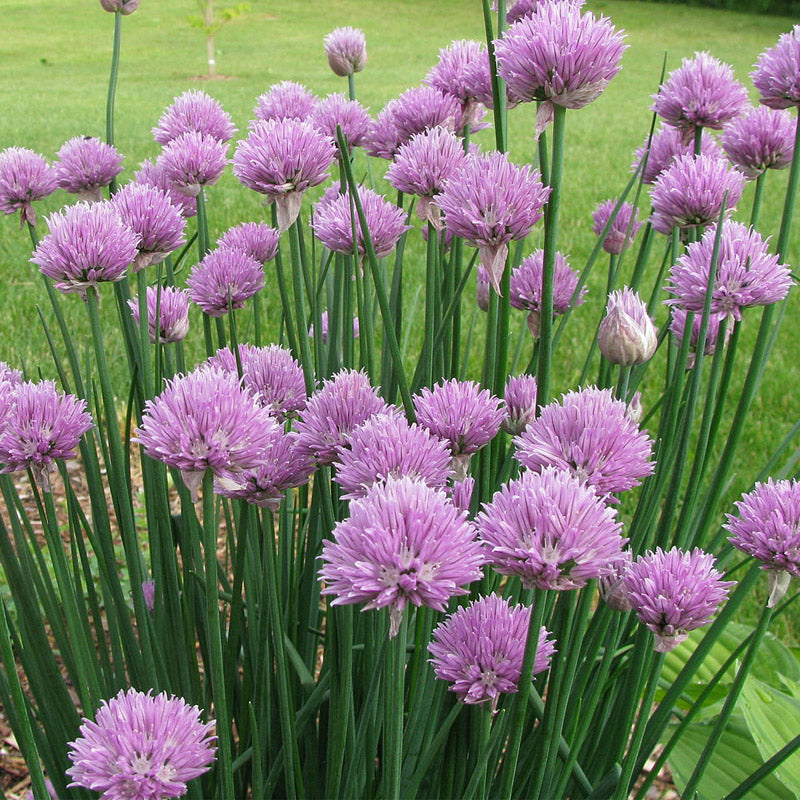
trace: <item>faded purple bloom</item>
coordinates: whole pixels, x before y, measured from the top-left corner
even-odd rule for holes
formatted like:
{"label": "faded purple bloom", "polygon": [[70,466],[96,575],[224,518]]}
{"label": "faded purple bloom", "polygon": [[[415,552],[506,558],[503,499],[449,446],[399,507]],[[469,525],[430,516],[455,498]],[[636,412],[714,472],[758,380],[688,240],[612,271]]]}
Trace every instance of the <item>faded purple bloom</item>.
{"label": "faded purple bloom", "polygon": [[226,231],[217,241],[217,246],[221,249],[234,249],[242,251],[251,258],[263,265],[272,260],[277,253],[280,239],[280,235],[277,230],[261,222],[246,222],[235,226]]}
{"label": "faded purple bloom", "polygon": [[743,85],[736,80],[730,66],[721,62],[707,52],[697,52],[692,59],[683,58],[681,67],[671,72],[667,80],[653,97],[654,102],[651,108],[665,123],[679,129],[684,143],[692,142],[697,128],[722,129],[726,123],[741,115],[748,105],[747,91]]}
{"label": "faded purple bloom", "polygon": [[100,3],[103,9],[112,13],[119,11],[124,15],[132,14],[139,6],[140,0],[100,0]]}
{"label": "faded purple bloom", "polygon": [[134,175],[134,184],[153,186],[162,190],[169,196],[170,200],[181,212],[186,219],[195,216],[197,212],[196,207],[197,203],[196,198],[189,196],[178,190],[164,173],[162,166],[150,160],[141,163],[139,170]]}
{"label": "faded purple bloom", "polygon": [[539,173],[528,166],[521,167],[511,163],[503,153],[493,152],[486,155],[473,154],[467,157],[464,164],[446,184],[436,202],[445,215],[445,224],[449,232],[464,239],[479,249],[481,260],[498,294],[507,255],[509,241],[523,239],[543,214],[543,209],[551,190],[542,184]]}
{"label": "faded purple bloom", "polygon": [[366,141],[372,125],[372,119],[366,109],[356,100],[348,100],[343,93],[335,93],[329,95],[315,106],[309,118],[312,123],[317,126],[324,135],[336,141],[337,137],[337,125],[340,126],[350,148],[362,146]]}
{"label": "faded purple bloom", "polygon": [[11,214],[19,210],[21,227],[26,223],[36,226],[36,216],[32,203],[53,193],[57,187],[55,174],[44,158],[29,148],[11,147],[0,152],[0,213]]}
{"label": "faded purple bloom", "polygon": [[[637,233],[644,223],[637,220],[637,210],[632,204],[624,202],[621,206],[610,227],[602,244],[603,249],[610,254],[620,255],[623,250],[631,245]],[[617,197],[600,203],[593,212],[593,232],[599,237],[610,218],[618,202]]]}
{"label": "faded purple bloom", "polygon": [[336,596],[331,605],[365,603],[365,609],[389,607],[391,622],[389,636],[394,636],[399,628],[404,610],[409,603],[443,611],[450,597],[469,593],[463,586],[482,577],[483,554],[474,529],[463,511],[456,509],[444,493],[407,477],[371,487],[365,497],[351,501],[349,518],[337,524],[333,532],[334,539],[323,542],[321,578],[325,584],[321,593]]}
{"label": "faded purple bloom", "polygon": [[140,237],[137,249],[138,253],[133,263],[133,272],[162,261],[171,253],[185,243],[184,231],[185,221],[179,208],[172,204],[169,196],[163,190],[145,184],[131,183],[123,187],[112,197],[111,202],[125,224]]}
{"label": "faded purple bloom", "polygon": [[47,220],[50,232],[39,244],[30,260],[39,266],[41,272],[55,281],[56,288],[65,293],[76,292],[84,296],[87,289],[105,281],[118,281],[125,277],[127,267],[136,259],[139,236],[124,224],[115,208],[107,201],[95,204],[79,203],[66,209],[64,213],[53,213]]}
{"label": "faded purple bloom", "polygon": [[658,176],[651,191],[653,214],[651,220],[653,227],[661,233],[670,234],[673,227],[684,228],[702,226],[714,221],[719,217],[724,200],[726,212],[732,211],[740,199],[745,180],[741,173],[730,168],[726,160],[712,155],[685,155],[676,157],[672,164]]}
{"label": "faded purple bloom", "polygon": [[666,552],[659,548],[636,559],[626,571],[625,580],[628,598],[639,619],[655,634],[655,650],[662,653],[670,651],[687,638],[689,632],[707,624],[734,583],[721,580],[722,575],[714,568],[714,557],[698,548],[686,552],[675,547]]}
{"label": "faded purple bloom", "polygon": [[218,181],[228,162],[227,155],[228,145],[210,136],[197,132],[187,132],[178,136],[165,145],[156,163],[176,189],[189,196],[196,197],[205,185],[213,185]]}
{"label": "faded purple bloom", "polygon": [[505,410],[506,415],[502,425],[503,430],[514,436],[521,433],[535,417],[538,386],[535,376],[523,374],[516,376],[510,376],[507,381],[504,394]]}
{"label": "faded purple bloom", "polygon": [[253,122],[247,138],[239,142],[233,160],[233,171],[237,178],[246,186],[276,202],[279,231],[283,232],[298,218],[303,194],[308,188],[319,185],[328,177],[328,171],[336,156],[336,150],[331,140],[311,123],[290,119]]}
{"label": "faded purple bloom", "polygon": [[24,382],[17,385],[7,384],[3,387],[4,393],[10,389],[12,396],[0,434],[0,461],[3,474],[30,469],[37,483],[45,491],[50,491],[49,475],[55,468],[54,460],[74,459],[80,438],[94,425],[84,400],[58,391],[53,381],[43,381],[38,383]]}
{"label": "faded purple bloom", "polygon": [[[510,303],[512,307],[529,311],[528,326],[533,338],[539,338],[541,315],[540,307],[542,292],[544,250],[539,249],[522,261],[520,265],[512,271],[510,282]],[[577,288],[579,277],[578,273],[570,267],[565,256],[558,251],[555,256],[555,266],[553,288],[553,317],[563,314],[573,305],[577,306],[583,303],[587,290],[584,286],[573,302],[573,297]]]}
{"label": "faded purple bloom", "polygon": [[[718,343],[723,321],[727,320],[727,315],[710,314],[708,319],[707,332],[703,351],[705,355],[712,355],[715,351]],[[686,324],[688,311],[673,305],[671,309],[670,330],[678,347],[682,345]],[[700,331],[702,323],[702,313],[694,315],[690,335],[690,350],[687,360],[687,368],[692,368],[695,362],[695,356],[699,343]],[[731,325],[725,325],[723,347],[732,333]]]}
{"label": "faded purple bloom", "polygon": [[[517,693],[522,670],[525,647],[529,631],[532,608],[528,606],[511,606],[508,600],[493,594],[476,600],[468,606],[459,608],[435,629],[428,649],[432,656],[430,660],[437,678],[451,682],[450,690],[456,693],[464,704],[490,702],[492,709],[496,708],[500,693]],[[538,634],[535,662],[530,677],[548,669],[555,647],[549,633],[543,625]]]}
{"label": "faded purple bloom", "polygon": [[243,251],[223,248],[211,251],[199,263],[194,266],[187,279],[186,284],[190,299],[207,314],[214,317],[221,317],[232,309],[242,308],[245,302],[264,287],[265,280],[262,266]]}
{"label": "faded purple bloom", "polygon": [[601,598],[611,609],[622,612],[631,611],[631,604],[628,596],[625,576],[632,562],[632,555],[630,550],[623,550],[617,560],[612,565],[612,572],[600,578],[598,587]]}
{"label": "faded purple bloom", "polygon": [[197,90],[189,90],[174,99],[172,104],[166,108],[152,132],[156,142],[165,145],[184,133],[194,132],[211,137],[223,143],[230,141],[237,130],[229,114],[225,111],[220,103],[205,92]]}
{"label": "faded purple bloom", "polygon": [[480,88],[474,80],[474,75],[488,56],[485,43],[467,40],[457,40],[440,50],[438,63],[429,70],[424,82],[440,91],[457,99],[461,108],[458,130],[459,134],[465,125],[471,125],[476,122],[479,111],[479,96]]}
{"label": "faded purple bloom", "polygon": [[328,380],[312,395],[295,426],[298,433],[301,451],[309,453],[321,465],[331,465],[340,458],[341,448],[346,446],[354,429],[376,414],[388,411],[389,407],[369,381],[369,377],[362,371],[342,370]]}
{"label": "faded purple bloom", "polygon": [[[329,332],[329,317],[328,310],[326,309],[321,312],[321,329],[322,343],[327,344]],[[354,339],[360,339],[360,325],[358,317],[354,315],[352,325],[352,334]],[[313,339],[315,335],[314,325],[313,322],[309,328],[309,337]]]}
{"label": "faded purple bloom", "polygon": [[304,121],[309,117],[317,101],[312,92],[304,86],[296,82],[290,81],[282,81],[272,86],[268,92],[257,97],[257,104],[254,110],[255,117],[259,120],[274,120],[295,119],[299,121]]}
{"label": "faded purple bloom", "polygon": [[335,29],[324,37],[323,43],[330,67],[337,76],[346,77],[356,72],[362,71],[367,62],[366,38],[364,33],[360,29],[349,26],[345,26]]}
{"label": "faded purple bloom", "polygon": [[403,141],[397,127],[395,117],[400,102],[396,99],[391,99],[378,114],[371,127],[365,146],[367,153],[371,156],[392,160],[397,153]]}
{"label": "faded purple bloom", "polygon": [[613,291],[609,294],[606,309],[606,315],[600,324],[598,332],[598,347],[603,356],[611,363],[623,366],[631,366],[647,362],[654,354],[658,345],[658,336],[654,322],[648,313],[646,305],[632,288],[626,287],[621,290]]}
{"label": "faded purple bloom", "polygon": [[777,109],[800,107],[800,25],[795,25],[791,31],[781,34],[776,44],[762,53],[757,60],[754,71],[750,73],[754,84],[760,95],[760,104]]}
{"label": "faded purple bloom", "polygon": [[638,486],[640,479],[653,473],[654,464],[651,460],[653,441],[628,416],[626,403],[613,397],[611,390],[589,387],[563,395],[561,402],[553,402],[541,409],[540,416],[533,420],[522,434],[514,439],[516,449],[515,458],[524,466],[537,473],[551,465],[570,472],[581,482],[588,485],[609,502],[614,502],[613,494]]}
{"label": "faded purple bloom", "polygon": [[[642,179],[645,184],[652,184],[660,174],[672,164],[676,157],[684,155],[693,155],[694,151],[692,142],[683,143],[680,129],[670,126],[661,126],[654,134],[650,142],[649,155]],[[701,151],[703,155],[721,157],[723,156],[722,150],[714,137],[706,136],[701,139]],[[646,137],[643,144],[635,153],[631,169],[632,173],[637,169],[647,150],[648,139]]]}
{"label": "faded purple bloom", "polygon": [[[187,335],[189,328],[189,297],[186,291],[173,287],[149,286],[146,291],[146,298],[149,336],[151,342],[170,343],[181,341]],[[132,298],[128,303],[137,326],[140,322],[140,311],[138,298]]]}
{"label": "faded purple bloom", "polygon": [[733,535],[729,540],[735,547],[762,562],[761,568],[769,572],[770,588],[769,607],[774,607],[787,590],[790,576],[800,577],[800,484],[795,480],[780,480],[774,483],[771,478],[765,483],[758,483],[752,491],[743,495],[741,500],[735,503],[738,515],[726,514],[727,522],[724,526]]}
{"label": "faded purple bloom", "polygon": [[94,722],[84,717],[80,730],[80,737],[69,743],[70,751],[68,755],[73,765],[65,772],[73,779],[70,787],[81,787],[102,793],[99,800],[159,800],[184,796],[187,790],[187,782],[207,772],[215,758],[215,736],[211,734],[215,722],[201,723],[199,708],[189,705],[181,698],[162,693],[154,695],[129,689],[121,690],[112,700],[104,701],[96,713]]}
{"label": "faded purple bloom", "polygon": [[406,477],[421,481],[432,488],[444,489],[450,474],[450,447],[417,424],[410,425],[399,411],[392,410],[371,417],[353,431],[348,442],[348,447],[342,449],[336,471],[335,480],[346,493],[341,496],[346,500],[364,496],[369,488],[375,484],[402,477]]}
{"label": "faded purple bloom", "polygon": [[721,145],[733,165],[749,179],[755,179],[767,169],[784,169],[790,165],[794,151],[795,121],[788,111],[772,109],[764,106],[757,106],[727,125],[720,138]]}
{"label": "faded purple bloom", "polygon": [[[769,239],[764,240],[757,231],[742,223],[728,221],[722,226],[715,279],[712,289],[711,313],[719,316],[728,315],[741,320],[741,308],[767,305],[777,302],[787,295],[792,283],[789,267],[780,263],[779,256],[768,253]],[[675,297],[667,303],[698,314],[703,312],[717,226],[710,226],[699,242],[692,243],[672,268],[666,289]]]}
{"label": "faded purple bloom", "polygon": [[101,200],[101,189],[109,185],[122,170],[122,157],[115,147],[96,138],[85,136],[77,136],[67,141],[59,150],[53,168],[58,187],[77,195],[82,200],[97,202]]}
{"label": "faded purple bloom", "polygon": [[141,592],[147,609],[149,613],[153,613],[155,605],[155,580],[144,580],[141,585]]}
{"label": "faded purple bloom", "polygon": [[488,551],[487,559],[500,574],[520,577],[524,588],[567,590],[583,587],[589,580],[610,574],[612,565],[619,557],[626,540],[622,536],[622,524],[616,518],[616,510],[606,505],[600,497],[570,473],[559,468],[547,467],[540,472],[528,471],[502,487],[476,517],[478,532]]}

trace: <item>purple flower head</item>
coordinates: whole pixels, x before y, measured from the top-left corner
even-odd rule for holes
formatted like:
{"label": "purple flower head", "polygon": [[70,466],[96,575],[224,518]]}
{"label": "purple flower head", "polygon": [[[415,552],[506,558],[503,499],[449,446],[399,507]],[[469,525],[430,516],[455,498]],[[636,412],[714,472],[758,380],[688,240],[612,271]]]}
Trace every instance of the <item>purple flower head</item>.
{"label": "purple flower head", "polygon": [[394,109],[394,123],[400,144],[407,143],[414,135],[436,127],[442,127],[454,133],[462,116],[459,102],[453,96],[445,94],[432,86],[421,86],[407,90],[397,97]]}
{"label": "purple flower head", "polygon": [[366,38],[364,32],[348,25],[334,30],[324,37],[323,43],[330,67],[337,76],[346,77],[356,72],[362,71],[367,62]]}
{"label": "purple flower head", "polygon": [[612,494],[638,486],[640,479],[654,472],[654,464],[651,460],[653,441],[628,416],[626,403],[613,397],[611,390],[589,387],[563,395],[561,402],[554,402],[541,409],[540,416],[533,420],[522,434],[513,440],[517,449],[515,457],[522,465],[537,473],[550,465],[568,471],[608,501],[613,501]]}
{"label": "purple flower head", "polygon": [[372,416],[352,432],[347,447],[342,449],[337,467],[335,479],[345,492],[344,499],[352,499],[364,496],[369,488],[375,484],[404,476],[421,481],[433,488],[444,489],[450,474],[451,457],[449,447],[422,427],[409,424],[401,413],[395,410]]}
{"label": "purple flower head", "polygon": [[[329,332],[329,317],[328,310],[326,309],[321,312],[321,335],[323,344],[327,344]],[[358,316],[353,317],[352,325],[353,339],[360,339],[360,325]],[[312,323],[309,328],[309,337],[313,339],[315,336],[314,324]]]}
{"label": "purple flower head", "polygon": [[362,146],[366,141],[372,126],[372,119],[366,109],[356,100],[348,100],[343,93],[335,93],[329,95],[318,103],[311,113],[310,120],[325,136],[337,141],[337,126],[340,126],[350,148]]}
{"label": "purple flower head", "polygon": [[371,127],[365,146],[367,153],[371,156],[392,160],[397,153],[403,141],[397,127],[395,117],[400,102],[396,99],[391,99],[378,114]]}
{"label": "purple flower head", "polygon": [[275,120],[294,119],[300,121],[306,120],[310,115],[317,101],[312,92],[304,86],[298,83],[290,81],[282,81],[272,86],[268,92],[257,97],[257,104],[254,110],[255,117],[259,120]]}
{"label": "purple flower head", "polygon": [[624,612],[630,611],[632,607],[628,595],[625,577],[632,562],[632,555],[630,550],[623,550],[618,558],[612,565],[612,571],[607,575],[600,578],[598,587],[601,598],[613,610]]}
{"label": "purple flower head", "polygon": [[612,291],[609,295],[606,310],[606,315],[600,324],[598,332],[598,346],[602,354],[609,362],[623,366],[631,366],[647,362],[654,354],[658,345],[658,336],[654,322],[648,313],[646,306],[634,290],[626,287],[621,290]]}
{"label": "purple flower head", "polygon": [[[269,410],[279,422],[283,422],[305,408],[307,398],[302,368],[286,348],[273,344],[266,347],[257,347],[240,343],[239,349],[244,385],[255,397],[259,405]],[[219,350],[208,362],[211,366],[237,374],[237,363],[233,352],[227,347]]]}
{"label": "purple flower head", "polygon": [[476,517],[479,536],[486,546],[488,560],[500,574],[520,577],[524,588],[568,590],[584,586],[587,581],[609,574],[626,541],[621,535],[622,525],[616,518],[616,510],[606,505],[598,495],[568,472],[558,468],[549,467],[539,472],[529,471],[502,487]]}
{"label": "purple flower head", "polygon": [[[171,343],[181,341],[187,335],[189,328],[189,297],[186,291],[173,287],[149,286],[146,291],[147,313],[150,342]],[[138,298],[133,298],[127,302],[138,326],[140,320],[140,311]]]}
{"label": "purple flower head", "polygon": [[757,106],[727,125],[720,138],[721,145],[733,165],[749,179],[755,179],[767,169],[784,169],[791,163],[794,149],[795,121],[788,111],[772,109],[764,106]]}
{"label": "purple flower head", "polygon": [[112,197],[111,202],[124,223],[139,236],[138,253],[133,263],[133,270],[137,271],[162,261],[172,252],[185,243],[184,231],[185,221],[179,208],[173,205],[169,196],[163,190],[145,184],[131,183],[123,187]]}
{"label": "purple flower head", "polygon": [[265,195],[277,204],[278,228],[281,232],[289,228],[299,214],[303,194],[308,188],[319,185],[328,177],[328,171],[336,156],[336,150],[331,140],[311,123],[288,118],[254,122],[247,137],[239,142],[233,160],[233,171],[240,182],[257,192]]}
{"label": "purple flower head", "polygon": [[96,713],[95,722],[85,718],[80,728],[80,737],[69,743],[72,766],[65,772],[73,779],[70,785],[102,793],[99,800],[161,800],[183,796],[187,790],[187,782],[207,772],[215,758],[216,747],[212,733],[214,722],[201,723],[199,708],[189,705],[181,698],[162,693],[154,695],[129,689],[102,703]]}
{"label": "purple flower head", "polygon": [[232,309],[242,308],[245,302],[264,287],[265,280],[262,265],[241,250],[221,248],[209,252],[202,261],[195,265],[187,279],[186,283],[190,299],[207,314],[214,317],[221,317]]}
{"label": "purple flower head", "polygon": [[22,227],[26,222],[32,225],[36,225],[36,214],[32,207],[32,203],[53,193],[57,187],[55,174],[42,156],[27,148],[11,147],[0,152],[0,213],[11,214],[20,210],[20,222]]}
{"label": "purple flower head", "polygon": [[269,431],[275,423],[269,411],[260,406],[250,391],[242,386],[236,374],[207,366],[186,375],[179,375],[169,381],[161,394],[146,403],[141,425],[136,431],[140,445],[148,456],[181,470],[183,477],[195,500],[205,471],[211,469],[217,478],[236,479],[238,473],[258,466],[261,452],[269,443]]}
{"label": "purple flower head", "polygon": [[296,425],[301,450],[311,455],[320,465],[331,465],[340,458],[342,448],[346,446],[354,429],[372,416],[389,410],[387,403],[380,397],[364,372],[351,370],[342,370],[328,380],[311,396]]}
{"label": "purple flower head", "polygon": [[96,202],[101,201],[101,189],[109,185],[114,178],[122,171],[122,157],[115,147],[96,138],[85,136],[77,136],[67,141],[59,150],[53,168],[58,187],[79,196],[79,199]]}
{"label": "purple flower head", "polygon": [[[624,202],[621,206],[608,231],[602,245],[603,249],[610,254],[621,254],[623,250],[631,245],[637,233],[644,223],[637,220],[637,210],[632,204]],[[615,198],[600,203],[593,212],[593,231],[599,237],[610,218],[619,200]]]}
{"label": "purple flower head", "polygon": [[523,18],[511,25],[502,38],[494,43],[499,73],[506,81],[511,92],[526,101],[544,101],[537,114],[537,136],[553,117],[553,104],[575,109],[581,108],[599,97],[610,81],[620,71],[620,62],[625,49],[622,32],[615,29],[607,17],[596,17],[590,11],[582,15],[577,3],[540,3],[535,14]]}
{"label": "purple flower head", "polygon": [[3,473],[13,472],[30,469],[39,485],[46,491],[50,491],[49,473],[55,469],[54,460],[74,459],[79,441],[83,434],[93,426],[92,418],[86,411],[86,402],[71,395],[59,392],[53,381],[43,381],[39,383],[25,382],[17,384],[7,383],[3,384],[3,392],[12,394],[0,434],[0,461]]}
{"label": "purple flower head", "polygon": [[473,476],[468,476],[463,480],[453,482],[450,493],[452,501],[455,506],[466,513],[469,513],[473,493],[475,485],[475,480]]}
{"label": "purple flower head", "polygon": [[174,99],[172,104],[161,114],[158,124],[151,130],[156,141],[164,146],[184,133],[195,132],[212,138],[222,143],[230,141],[237,129],[229,115],[218,101],[203,91],[189,90]]}
{"label": "purple flower head", "polygon": [[[518,691],[532,608],[527,606],[511,606],[508,600],[494,594],[474,600],[469,606],[459,608],[435,629],[428,649],[432,656],[430,660],[437,678],[452,683],[450,690],[456,693],[460,701],[466,704],[490,703],[495,709],[501,693],[514,693]],[[555,651],[554,642],[543,625],[539,630],[535,661],[530,677],[546,670]]]}
{"label": "purple flower head", "polygon": [[523,374],[516,376],[510,376],[507,381],[504,394],[505,410],[506,415],[502,425],[503,430],[514,436],[520,434],[535,417],[538,386],[535,376]]}
{"label": "purple flower head", "polygon": [[483,554],[473,526],[442,492],[410,478],[402,478],[371,487],[364,497],[351,502],[349,518],[337,524],[333,532],[334,539],[323,542],[321,577],[325,584],[322,593],[336,596],[332,604],[366,603],[365,609],[389,607],[391,620],[390,637],[398,632],[404,609],[409,603],[443,611],[450,597],[469,593],[463,586],[482,577]]}
{"label": "purple flower head", "polygon": [[440,210],[435,203],[436,196],[442,191],[445,181],[454,175],[467,159],[461,141],[450,131],[437,127],[414,136],[405,144],[401,146],[386,174],[387,179],[398,191],[418,195],[417,211],[420,219],[430,221],[438,230],[442,227]]}
{"label": "purple flower head", "polygon": [[155,607],[155,580],[146,580],[141,583],[141,592],[148,612],[152,614]]}
{"label": "purple flower head", "polygon": [[100,3],[103,9],[112,13],[119,11],[121,14],[126,15],[132,14],[139,6],[140,0],[100,0]]}
{"label": "purple flower head", "polygon": [[18,370],[10,367],[7,363],[0,361],[0,388],[0,394],[5,394],[11,389],[21,384],[23,380],[22,373]]}
{"label": "purple flower head", "polygon": [[707,52],[697,52],[692,59],[683,58],[681,67],[670,73],[667,80],[653,97],[654,102],[651,108],[666,124],[680,129],[684,143],[692,142],[697,128],[722,129],[725,124],[742,114],[748,103],[747,92],[744,86],[736,80],[730,66],[721,62]]}
{"label": "purple flower head", "polygon": [[150,160],[145,160],[140,166],[139,170],[134,173],[134,183],[141,185],[152,186],[165,192],[174,206],[180,210],[185,219],[196,215],[196,197],[189,196],[178,190],[164,173],[162,166]]}
{"label": "purple flower head", "polygon": [[[529,311],[528,326],[533,338],[539,338],[541,315],[540,307],[542,290],[544,250],[539,249],[522,261],[520,265],[512,271],[510,282],[510,303],[512,307]],[[579,276],[569,265],[565,256],[557,251],[555,258],[555,266],[553,290],[553,316],[555,317],[566,312],[573,303],[573,297],[577,288]],[[583,287],[574,302],[575,306],[583,304],[587,289]]]}
{"label": "purple flower head", "polygon": [[[782,299],[787,295],[792,283],[789,266],[779,263],[779,257],[768,252],[769,239],[764,240],[757,231],[742,223],[728,221],[724,223],[720,237],[716,274],[712,290],[711,313],[720,316],[728,315],[741,320],[741,308],[769,305]],[[700,315],[703,311],[717,227],[712,225],[698,242],[692,243],[672,268],[666,289],[675,296],[668,303]]]}
{"label": "purple flower head", "polygon": [[456,40],[439,52],[439,59],[436,65],[429,70],[424,82],[440,91],[457,99],[461,108],[460,124],[457,129],[460,134],[464,126],[476,122],[479,111],[479,94],[481,90],[480,84],[475,81],[475,76],[481,68],[484,60],[488,57],[486,45],[481,42],[466,40]]}
{"label": "purple flower head", "polygon": [[777,109],[800,107],[800,25],[795,25],[791,31],[780,35],[777,43],[759,56],[754,71],[750,73],[754,84],[760,95],[760,104]]}
{"label": "purple flower head", "polygon": [[539,173],[528,166],[521,167],[511,163],[503,153],[493,152],[486,155],[470,155],[452,178],[446,181],[444,189],[437,199],[437,204],[445,215],[445,223],[449,232],[464,239],[479,249],[483,266],[487,269],[493,285],[498,293],[510,241],[524,238],[543,214],[543,209],[551,190],[542,184]]}
{"label": "purple flower head", "polygon": [[55,281],[56,288],[65,293],[76,292],[84,296],[87,289],[105,281],[118,281],[125,277],[127,266],[133,263],[138,253],[139,236],[124,223],[111,203],[107,201],[95,204],[80,203],[66,209],[64,213],[54,213],[47,218],[50,233],[42,239],[30,260],[39,266],[41,272]]}
{"label": "purple flower head", "polygon": [[[643,183],[652,184],[663,171],[669,167],[678,156],[694,155],[693,142],[683,143],[681,131],[673,126],[664,126],[656,130],[650,142],[649,156],[643,172]],[[704,155],[722,158],[723,153],[715,138],[706,135],[701,141],[701,151]],[[643,144],[635,153],[631,171],[635,171],[641,162],[647,150],[648,139],[646,138]]]}
{"label": "purple flower head", "polygon": [[686,639],[689,632],[708,623],[734,583],[721,580],[721,573],[714,569],[714,557],[698,548],[691,551],[683,551],[676,547],[666,552],[659,548],[636,559],[626,571],[625,582],[629,600],[638,617],[655,635],[655,651],[668,652]]}
{"label": "purple flower head", "polygon": [[[472,60],[465,66],[465,82],[470,85],[478,103],[488,109],[494,109],[494,100],[492,90],[492,78],[488,50],[480,57]],[[506,94],[507,108],[512,109],[525,99],[518,95],[506,84]]]}
{"label": "purple flower head", "polygon": [[733,211],[740,198],[745,180],[741,173],[730,168],[726,160],[712,155],[685,155],[676,157],[672,164],[658,176],[651,191],[651,200],[654,213],[651,219],[654,228],[661,233],[670,234],[673,227],[684,228],[702,226],[715,221],[719,216],[724,200],[726,212]]}
{"label": "purple flower head", "polygon": [[220,177],[228,162],[227,156],[228,144],[198,132],[187,132],[178,136],[165,145],[157,161],[157,165],[176,189],[185,194],[192,197],[199,195],[205,185],[214,185]]}
{"label": "purple flower head", "polygon": [[724,526],[733,535],[729,540],[735,547],[762,562],[761,568],[769,572],[770,588],[769,607],[774,607],[786,591],[790,576],[800,576],[800,484],[795,480],[782,480],[774,482],[770,479],[765,483],[758,483],[751,492],[743,495],[741,500],[735,503],[738,515],[727,514],[727,522]]}
{"label": "purple flower head", "polygon": [[275,256],[278,250],[280,235],[278,231],[261,222],[246,222],[233,227],[226,231],[217,241],[217,246],[221,249],[234,249],[242,251],[252,259],[263,265],[272,260]]}

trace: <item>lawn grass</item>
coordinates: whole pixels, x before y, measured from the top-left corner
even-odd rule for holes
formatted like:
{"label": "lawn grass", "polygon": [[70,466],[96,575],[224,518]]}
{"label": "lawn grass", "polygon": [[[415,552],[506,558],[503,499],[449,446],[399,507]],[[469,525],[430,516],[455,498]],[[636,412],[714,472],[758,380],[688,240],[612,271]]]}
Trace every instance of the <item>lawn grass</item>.
{"label": "lawn grass", "polygon": [[[369,64],[357,78],[358,96],[375,114],[389,98],[420,82],[442,47],[457,38],[484,38],[479,0],[305,0],[251,0],[252,12],[226,27],[218,37],[217,70],[227,78],[211,82],[196,79],[204,69],[204,41],[186,19],[194,10],[193,0],[144,0],[139,11],[123,20],[123,48],[117,100],[117,145],[125,155],[125,180],[142,160],[159,152],[149,133],[165,105],[187,88],[203,88],[221,101],[244,133],[257,96],[279,79],[302,81],[319,94],[346,90],[346,83],[330,73],[320,44],[325,33],[344,23],[362,27],[368,38]],[[744,82],[758,54],[791,27],[792,20],[673,5],[594,0],[587,7],[606,14],[627,31],[628,50],[622,71],[597,103],[567,116],[567,150],[560,247],[579,266],[594,246],[590,212],[599,201],[617,194],[626,184],[632,151],[642,143],[650,124],[649,99],[656,90],[665,52],[669,71],[697,50],[708,50],[731,65]],[[79,134],[103,136],[105,99],[113,20],[94,0],[68,4],[60,0],[0,0],[7,33],[0,63],[0,149],[12,145],[30,147],[51,157],[66,139]],[[4,312],[0,320],[0,358],[48,376],[54,373],[35,307],[46,303],[35,267],[27,262],[31,251],[27,237],[10,218],[1,220],[0,259]],[[736,474],[728,497],[746,488],[783,433],[799,417],[800,360],[795,356],[800,308],[794,293],[742,445]],[[554,386],[559,390],[573,386],[585,351],[585,342],[600,314],[603,277],[599,265],[590,287],[595,300],[577,311],[557,354]],[[259,196],[240,187],[229,172],[208,194],[213,237],[238,221],[265,218]],[[511,112],[510,149],[515,161],[533,160],[533,108],[526,106]],[[760,226],[764,234],[777,234],[786,173],[771,174]],[[79,337],[88,336],[79,299],[66,299]],[[410,245],[410,283],[422,274],[423,248]],[[271,330],[278,330],[279,304],[276,291],[265,304]],[[757,309],[746,316],[744,349],[753,339],[759,316]],[[796,226],[788,261],[795,266],[800,256],[800,226]],[[38,206],[44,211],[54,210],[68,199],[61,192]],[[110,341],[110,360],[123,363],[121,343]],[[746,190],[737,218],[747,219],[751,189]],[[108,293],[103,310],[110,321],[116,311]],[[491,130],[476,137],[487,146],[494,144]],[[474,287],[470,286],[466,315],[470,319]],[[373,162],[374,175],[381,176],[383,162]],[[513,321],[517,332],[524,324],[521,315]],[[793,625],[792,638],[799,639],[800,625]],[[365,173],[363,155],[356,165]],[[531,345],[525,340],[523,359]],[[406,295],[413,305],[414,289]]]}

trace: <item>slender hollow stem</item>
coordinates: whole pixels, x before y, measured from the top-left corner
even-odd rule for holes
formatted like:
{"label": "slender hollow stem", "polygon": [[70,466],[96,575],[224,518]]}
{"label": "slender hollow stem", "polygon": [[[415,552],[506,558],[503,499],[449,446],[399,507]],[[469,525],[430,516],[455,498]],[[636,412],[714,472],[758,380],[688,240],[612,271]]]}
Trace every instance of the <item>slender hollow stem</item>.
{"label": "slender hollow stem", "polygon": [[[121,23],[122,15],[120,11],[115,11],[114,33],[111,64],[106,109],[106,143],[114,145],[114,115],[115,99],[118,75],[121,39]],[[110,183],[109,190],[112,195],[116,192],[117,182],[115,176]]]}

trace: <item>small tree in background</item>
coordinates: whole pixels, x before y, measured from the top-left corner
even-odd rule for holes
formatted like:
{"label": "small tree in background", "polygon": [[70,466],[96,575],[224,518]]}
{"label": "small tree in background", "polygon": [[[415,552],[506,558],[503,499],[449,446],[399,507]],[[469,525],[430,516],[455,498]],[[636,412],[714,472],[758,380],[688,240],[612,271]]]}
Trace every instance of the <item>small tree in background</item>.
{"label": "small tree in background", "polygon": [[214,10],[214,0],[195,0],[201,13],[189,16],[189,23],[194,27],[202,31],[205,35],[208,67],[206,77],[212,79],[217,77],[215,54],[215,38],[217,34],[226,24],[250,11],[251,7],[249,3],[240,3],[220,9]]}

